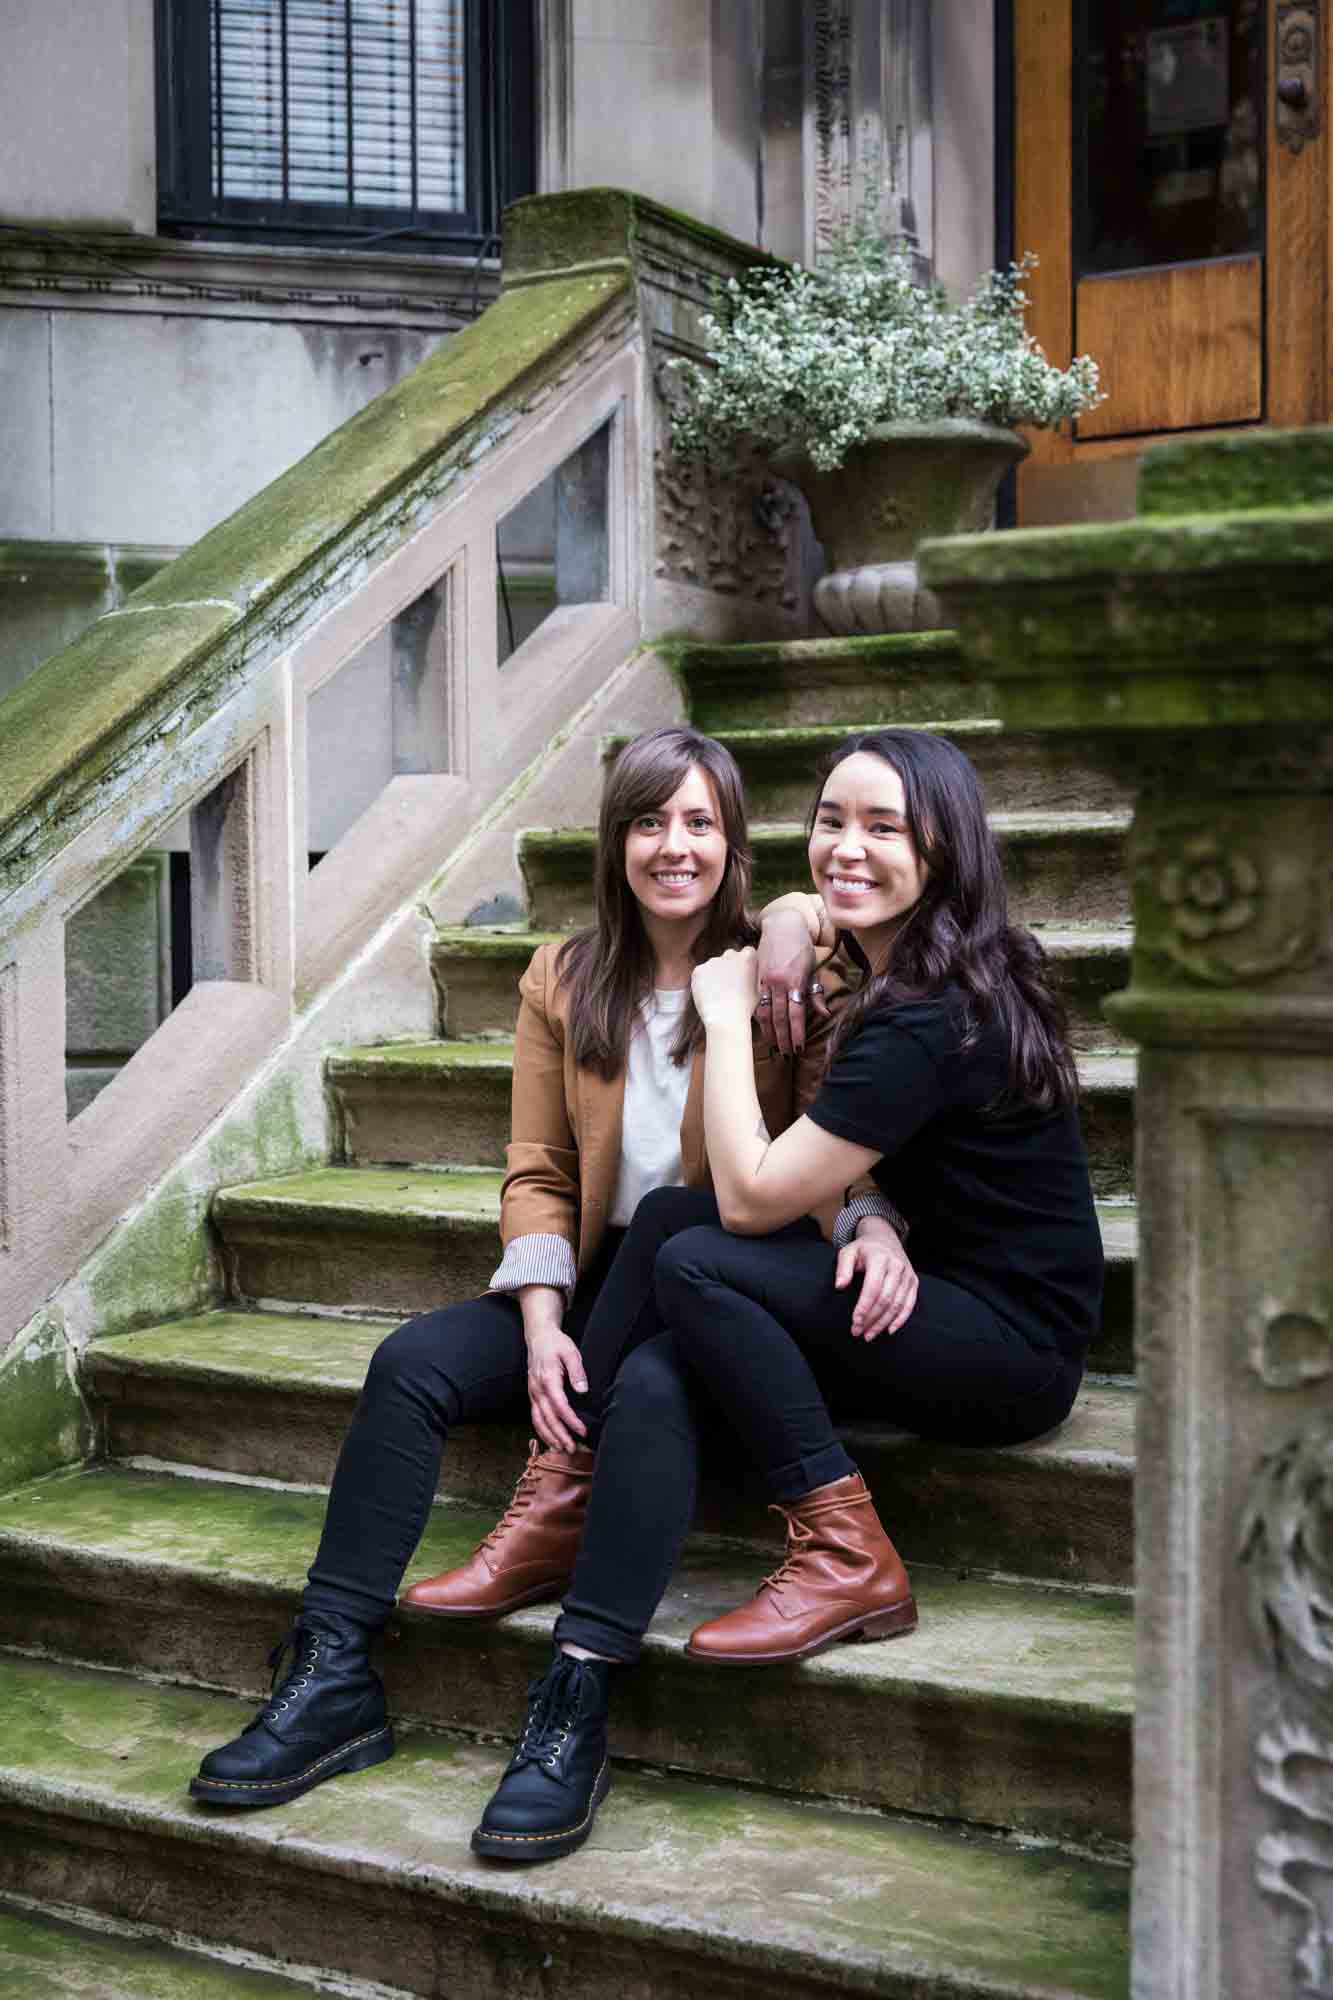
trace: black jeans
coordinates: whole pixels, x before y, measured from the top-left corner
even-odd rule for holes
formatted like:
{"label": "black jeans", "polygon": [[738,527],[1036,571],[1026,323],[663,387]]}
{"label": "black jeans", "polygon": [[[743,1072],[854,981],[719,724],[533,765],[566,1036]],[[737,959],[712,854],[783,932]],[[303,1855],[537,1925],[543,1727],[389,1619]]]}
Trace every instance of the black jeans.
{"label": "black jeans", "polygon": [[[526,1348],[518,1302],[508,1294],[489,1295],[417,1316],[386,1337],[374,1354],[335,1469],[322,1534],[302,1602],[308,1610],[333,1612],[374,1628],[382,1624],[393,1609],[399,1584],[428,1520],[448,1430],[457,1423],[519,1421],[528,1413]],[[616,1259],[624,1231],[610,1228],[587,1272],[579,1279],[563,1323],[567,1333],[584,1347],[589,1386],[580,1414],[594,1414],[619,1361],[623,1335],[633,1331],[648,1304],[650,1330],[656,1331],[651,1262],[633,1290],[638,1264]]]}
{"label": "black jeans", "polygon": [[1068,1416],[1083,1372],[1054,1346],[1035,1347],[973,1295],[941,1278],[924,1274],[913,1313],[898,1333],[867,1344],[849,1336],[856,1289],[834,1290],[836,1255],[809,1220],[764,1238],[738,1237],[721,1230],[711,1198],[686,1190],[658,1190],[642,1202],[620,1251],[627,1290],[642,1292],[651,1258],[659,1332],[651,1336],[646,1308],[639,1316],[633,1345],[611,1386],[582,1543],[556,1637],[623,1661],[634,1660],[693,1518],[701,1428],[723,1426],[758,1469],[773,1500],[792,1500],[856,1470],[837,1436],[830,1410],[880,1418],[933,1439],[971,1445],[1018,1443],[1042,1434]]}

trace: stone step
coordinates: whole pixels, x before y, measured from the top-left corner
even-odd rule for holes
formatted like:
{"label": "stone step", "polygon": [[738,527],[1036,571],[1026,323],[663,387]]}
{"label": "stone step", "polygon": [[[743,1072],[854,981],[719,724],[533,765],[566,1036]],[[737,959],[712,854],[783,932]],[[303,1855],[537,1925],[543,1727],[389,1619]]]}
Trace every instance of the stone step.
{"label": "stone step", "polygon": [[[1004,863],[1015,921],[1033,925],[1121,925],[1129,920],[1124,854],[1129,815],[1117,812],[1030,812],[991,814]],[[594,831],[590,828],[533,828],[519,835],[518,852],[533,925],[555,930],[592,922]],[[757,904],[793,889],[811,889],[804,829],[795,823],[753,824],[754,898]]]}
{"label": "stone step", "polygon": [[[745,1675],[688,1661],[683,1646],[696,1623],[748,1598],[772,1559],[700,1537],[687,1548],[648,1636],[642,1667],[623,1676],[617,1700],[616,1752],[654,1765],[786,1791],[956,1819],[1086,1844],[1128,1842],[1133,1655],[1132,1607],[1127,1596],[988,1581],[918,1565],[911,1573],[922,1624],[908,1639],[839,1648],[791,1670]],[[79,1663],[133,1670],[258,1697],[268,1688],[267,1652],[284,1631],[318,1541],[323,1496],[295,1490],[98,1466],[40,1482],[9,1495],[0,1518],[0,1643]],[[382,1664],[395,1712],[441,1727],[506,1734],[522,1714],[524,1688],[549,1656],[555,1606],[534,1606],[482,1628],[399,1610]],[[492,1512],[446,1502],[435,1507],[408,1577],[428,1575],[461,1561],[494,1523]]]}
{"label": "stone step", "polygon": [[[512,1035],[518,1011],[518,982],[537,946],[560,934],[527,930],[481,931],[460,927],[441,929],[432,945],[432,973],[439,999],[440,1032],[454,1039]],[[1128,927],[1042,926],[1036,931],[1050,959],[1056,979],[1070,1013],[1071,1037],[1077,1049],[1111,1049],[1116,1038],[1101,1014],[1102,1000],[1128,983],[1131,933]]]}
{"label": "stone step", "polygon": [[[490,1168],[332,1167],[223,1189],[213,1198],[212,1217],[221,1239],[229,1296],[236,1302],[297,1308],[311,1306],[402,1315],[476,1296],[486,1288],[499,1260],[498,1221],[502,1174]],[[1102,1333],[1093,1350],[1094,1365],[1104,1373],[1125,1373],[1132,1369],[1133,1268],[1137,1249],[1137,1217],[1132,1201],[1119,1199],[1098,1204],[1108,1268]]]}
{"label": "stone step", "polygon": [[[113,1458],[183,1463],[238,1475],[323,1486],[329,1479],[367,1364],[390,1322],[290,1315],[214,1312],[94,1343],[85,1353],[80,1380],[98,1408],[104,1450]],[[1047,1438],[1019,1448],[963,1451],[927,1444],[879,1424],[844,1425],[843,1436],[907,1560],[1066,1582],[1128,1587],[1132,1581],[1133,1388],[1123,1383],[1087,1382],[1068,1422]],[[518,1411],[512,1424],[461,1426],[451,1435],[440,1478],[440,1492],[497,1515],[508,1501],[527,1449],[527,1414]],[[777,1541],[778,1525],[759,1497],[745,1495],[715,1466],[705,1471],[698,1526],[759,1547]]]}
{"label": "stone step", "polygon": [[346,1977],[388,1981],[417,1995],[502,2000],[541,1993],[542,2000],[752,2000],[857,1994],[915,2000],[1123,2000],[1128,1980],[1128,1869],[1043,1846],[622,1769],[586,1847],[549,1868],[511,1870],[473,1858],[466,1842],[501,1769],[502,1752],[406,1727],[393,1760],[262,1814],[213,1814],[188,1802],[183,1785],[200,1754],[236,1732],[250,1712],[233,1698],[19,1659],[0,1659],[0,1711],[12,1720],[0,1744],[0,1810],[17,1836],[0,1846],[0,1891],[69,1895],[93,1910],[330,1968]]}
{"label": "stone step", "polygon": [[999,713],[991,688],[965,668],[955,633],[943,631],[915,634],[731,644],[689,644],[663,649],[684,688],[691,723],[710,733],[739,729],[817,727],[836,717],[850,728],[876,724],[928,724],[964,716],[990,717]]}
{"label": "stone step", "polygon": [[[95,1927],[25,1907],[0,1905],[0,1993],[18,2000],[293,2000],[327,1990],[308,1981],[172,1946],[178,1927],[164,1924],[159,1937],[149,1936],[140,1924],[111,1927],[104,1920]],[[370,1996],[370,1988],[359,1982],[340,1988],[352,2000],[360,1992]],[[387,2000],[388,1988],[377,1986],[376,1994]]]}
{"label": "stone step", "polygon": [[[950,720],[934,722],[928,727],[955,744],[977,768],[992,808],[1021,812],[1030,810],[1072,812],[1121,809],[1128,803],[1124,786],[1104,773],[1093,755],[1083,753],[1076,739],[1006,731],[997,719]],[[742,769],[749,815],[755,821],[805,820],[812,801],[815,772],[824,758],[850,733],[848,727],[840,723],[801,727],[724,730],[716,732]],[[604,738],[604,754],[609,762],[630,738],[621,735]]]}
{"label": "stone step", "polygon": [[[339,1118],[335,1155],[354,1166],[387,1163],[504,1166],[510,1128],[513,1044],[497,1040],[396,1043],[337,1050],[326,1061],[326,1075]],[[1126,1194],[1132,1189],[1135,1058],[1125,1053],[1096,1053],[1079,1058],[1083,1128],[1097,1194],[1107,1196]]]}
{"label": "stone step", "polygon": [[[455,1039],[513,1034],[519,1006],[518,983],[535,950],[558,934],[511,927],[490,929],[457,926],[440,928],[431,946],[431,969],[441,1033]],[[1127,984],[1127,968],[1117,985]]]}

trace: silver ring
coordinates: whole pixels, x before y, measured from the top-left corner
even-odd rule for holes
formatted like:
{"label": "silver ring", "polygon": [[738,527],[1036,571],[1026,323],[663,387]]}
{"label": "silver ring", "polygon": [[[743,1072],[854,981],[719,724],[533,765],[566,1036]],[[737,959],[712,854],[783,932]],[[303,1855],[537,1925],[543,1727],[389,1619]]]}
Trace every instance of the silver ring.
{"label": "silver ring", "polygon": [[821,983],[816,981],[812,983],[810,991],[812,995],[818,995],[822,997],[824,993],[824,989]]}
{"label": "silver ring", "polygon": [[759,1007],[771,1007],[772,1003],[771,995],[766,992],[760,994],[758,1002]]}
{"label": "silver ring", "polygon": [[791,990],[788,996],[790,1004],[804,1004],[805,998],[805,994],[800,990]]}

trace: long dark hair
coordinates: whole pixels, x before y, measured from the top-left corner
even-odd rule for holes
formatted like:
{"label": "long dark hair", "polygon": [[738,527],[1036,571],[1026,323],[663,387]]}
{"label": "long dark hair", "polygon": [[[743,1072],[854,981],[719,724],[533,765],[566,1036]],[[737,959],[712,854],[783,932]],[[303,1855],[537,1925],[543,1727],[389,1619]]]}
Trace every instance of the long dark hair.
{"label": "long dark hair", "polygon": [[1077,1099],[1077,1078],[1068,1043],[1066,1010],[1050,986],[1044,952],[1030,932],[1009,923],[1006,885],[980,782],[970,761],[946,739],[926,731],[885,729],[859,732],[847,738],[824,760],[806,832],[812,834],[825,784],[840,762],[865,751],[889,763],[902,782],[908,829],[927,872],[920,900],[900,918],[887,971],[874,973],[853,934],[840,932],[840,945],[868,976],[840,1011],[829,1041],[830,1059],[869,1016],[893,1005],[932,996],[951,983],[962,990],[967,1015],[963,1048],[975,1045],[983,1024],[993,1020],[1001,1026],[1008,1044],[1009,1082],[992,1110],[1024,1106],[1047,1110]]}
{"label": "long dark hair", "polygon": [[[736,946],[756,943],[759,932],[747,913],[751,866],[742,780],[733,756],[717,741],[687,726],[668,726],[646,733],[622,748],[608,771],[602,797],[595,868],[596,918],[593,926],[574,934],[561,948],[555,969],[569,991],[569,1030],[576,1062],[610,1080],[624,1068],[638,1011],[651,983],[654,955],[623,865],[626,837],[634,820],[665,805],[695,765],[707,775],[715,793],[728,851],[723,876],[693,949],[696,963]],[[703,1041],[703,1028],[692,998],[687,1001],[672,1049],[673,1061],[683,1065]]]}

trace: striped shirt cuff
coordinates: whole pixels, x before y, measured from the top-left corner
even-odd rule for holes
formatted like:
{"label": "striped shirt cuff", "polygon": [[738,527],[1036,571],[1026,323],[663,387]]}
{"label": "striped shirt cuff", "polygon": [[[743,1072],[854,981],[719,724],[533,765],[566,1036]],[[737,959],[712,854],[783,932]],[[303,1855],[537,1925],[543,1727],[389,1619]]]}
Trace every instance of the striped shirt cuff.
{"label": "striped shirt cuff", "polygon": [[835,1222],[833,1236],[833,1247],[840,1249],[855,1239],[858,1221],[872,1216],[886,1220],[895,1230],[901,1241],[905,1242],[909,1232],[909,1225],[898,1209],[883,1194],[866,1194],[856,1197],[840,1209]]}
{"label": "striped shirt cuff", "polygon": [[491,1279],[487,1290],[494,1292],[512,1292],[531,1283],[562,1289],[567,1305],[577,1279],[577,1266],[571,1246],[565,1238],[557,1234],[531,1233],[513,1238],[505,1248],[501,1262]]}

